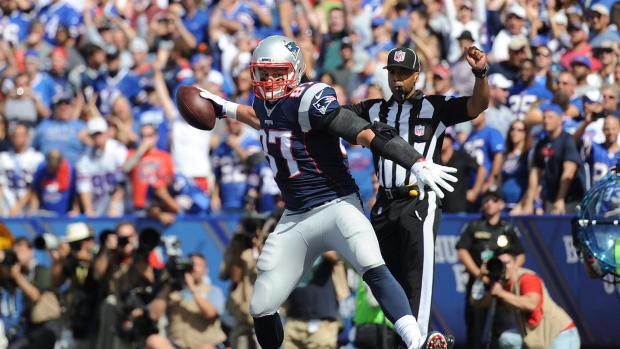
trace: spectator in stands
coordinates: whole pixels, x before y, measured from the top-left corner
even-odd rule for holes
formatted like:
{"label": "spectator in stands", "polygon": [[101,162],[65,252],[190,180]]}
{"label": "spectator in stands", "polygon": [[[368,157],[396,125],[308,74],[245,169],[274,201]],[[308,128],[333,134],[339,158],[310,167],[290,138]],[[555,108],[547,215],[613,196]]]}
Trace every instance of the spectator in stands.
{"label": "spectator in stands", "polygon": [[38,10],[38,17],[45,25],[45,40],[52,45],[56,45],[55,35],[59,25],[62,24],[68,27],[70,35],[74,38],[78,37],[82,23],[82,20],[79,14],[70,5],[59,0],[51,0],[49,3]]}
{"label": "spectator in stands", "polygon": [[132,106],[141,105],[146,99],[146,95],[140,82],[140,78],[126,68],[121,68],[120,51],[114,48],[113,50],[106,53],[107,71],[99,76],[94,84],[94,88],[97,93],[99,98],[98,105],[101,114],[107,117],[110,114],[113,102],[117,97],[122,95],[126,97]]}
{"label": "spectator in stands", "polygon": [[[392,33],[390,27],[389,28],[390,23],[386,21],[383,17],[378,17],[373,19],[372,24],[373,42],[367,49],[368,54],[372,57],[376,57],[380,51],[389,51],[396,46],[392,39]],[[324,68],[324,71],[331,71],[334,69],[328,69]],[[343,38],[341,38],[342,43]]]}
{"label": "spectator in stands", "polygon": [[32,188],[33,176],[41,162],[44,160],[44,155],[29,146],[29,128],[24,124],[18,123],[12,126],[11,137],[12,150],[0,152],[0,208],[4,216],[20,216],[25,214],[28,210],[31,199],[30,193]]}
{"label": "spectator in stands", "polygon": [[[451,192],[446,192],[442,203],[443,205],[442,212],[449,213],[466,213],[471,205],[473,205],[481,194],[481,189],[486,177],[486,168],[478,164],[463,148],[455,149],[455,144],[457,136],[455,132],[451,131],[445,133],[441,153],[441,165],[452,167],[457,169],[456,175],[459,180],[453,185],[455,191]],[[475,173],[475,181],[471,189],[468,189],[468,181],[471,173]]]}
{"label": "spectator in stands", "polygon": [[170,147],[169,135],[171,122],[179,115],[171,99],[163,79],[163,75],[159,67],[154,65],[154,78],[147,80],[144,84],[144,88],[148,97],[146,101],[135,115],[135,123],[138,125],[152,125],[157,129],[158,137],[157,148],[165,151],[169,151]]}
{"label": "spectator in stands", "polygon": [[462,55],[463,50],[458,38],[464,31],[469,31],[471,34],[474,42],[479,42],[483,19],[480,18],[480,11],[475,11],[472,1],[466,0],[459,2],[459,9],[455,8],[456,2],[451,0],[444,2],[444,6],[447,18],[450,21],[451,29],[449,49],[447,53],[447,60],[451,63],[456,62]]}
{"label": "spectator in stands", "polygon": [[[485,180],[482,186],[482,193],[496,185],[497,178],[499,174],[501,166],[502,154],[505,148],[505,140],[501,133],[497,130],[488,126],[486,122],[486,112],[482,112],[477,118],[471,120],[472,127],[472,131],[463,146],[470,156],[475,159],[478,164],[485,167],[486,171],[486,175]],[[472,188],[475,179],[470,172],[469,188]]]}
{"label": "spectator in stands", "polygon": [[508,59],[498,62],[492,63],[489,67],[489,74],[499,73],[505,76],[509,80],[516,84],[519,78],[520,67],[523,62],[529,55],[529,42],[525,37],[517,36],[510,41],[508,47]]}
{"label": "spectator in stands", "polygon": [[570,34],[572,47],[565,52],[560,59],[560,63],[564,66],[568,68],[570,67],[570,63],[578,56],[582,56],[591,57],[592,53],[592,47],[587,41],[588,34],[589,30],[587,24],[579,21],[573,21],[568,23],[568,33]]}
{"label": "spectator in stands", "polygon": [[68,78],[68,71],[67,67],[68,61],[67,51],[62,47],[57,46],[52,51],[50,55],[50,67],[46,74],[51,78],[54,83],[56,94],[52,98],[53,101],[61,98],[64,93],[74,93],[78,92],[70,84]]}
{"label": "spectator in stands", "polygon": [[207,42],[207,32],[210,15],[207,10],[203,10],[199,8],[200,1],[194,0],[183,0],[181,3],[185,13],[181,17],[183,25],[190,32],[194,38],[196,46]]}
{"label": "spectator in stands", "polygon": [[14,327],[19,331],[9,336],[10,348],[30,348],[53,349],[60,332],[60,324],[58,320],[60,316],[60,305],[52,287],[49,269],[34,259],[34,251],[31,243],[27,238],[21,237],[14,241],[12,249],[18,260],[12,265],[0,265],[0,273],[3,279],[10,280],[9,286],[4,288],[2,292],[2,299],[13,306],[6,307],[1,316],[8,334]]}
{"label": "spectator in stands", "polygon": [[73,340],[77,348],[92,348],[96,330],[94,318],[98,310],[98,300],[99,284],[94,277],[94,252],[96,245],[94,232],[85,222],[67,224],[65,241],[55,250],[50,251],[52,261],[51,272],[52,285],[55,289],[62,288],[66,290],[62,295],[66,309],[64,320],[66,325],[71,331]]}
{"label": "spectator in stands", "polygon": [[[17,1],[4,1],[0,4],[0,8],[6,21],[3,24],[3,41],[13,47],[19,47],[25,40],[28,34],[31,20],[31,16],[21,9]],[[27,5],[30,6],[29,2]]]}
{"label": "spectator in stands", "polygon": [[52,149],[47,153],[45,161],[40,164],[33,177],[32,190],[33,198],[30,205],[30,212],[36,212],[38,210],[57,215],[66,215],[72,209],[72,197],[75,187],[75,175],[74,168],[68,160],[64,158],[62,152],[57,149]]}
{"label": "spectator in stands", "polygon": [[162,188],[166,188],[172,183],[174,176],[174,170],[172,158],[168,152],[157,149],[158,136],[156,128],[152,125],[146,124],[140,127],[140,134],[141,140],[139,146],[136,150],[131,149],[128,154],[128,158],[123,167],[124,172],[130,176],[133,187],[133,207],[137,212],[146,209],[146,202],[149,185],[156,189]]}
{"label": "spectator in stands", "polygon": [[434,67],[431,72],[433,94],[440,95],[456,97],[457,95],[456,91],[452,88],[450,71],[445,67],[440,64]]}
{"label": "spectator in stands", "polygon": [[241,70],[235,79],[236,94],[231,100],[237,103],[247,105],[252,105],[254,101],[255,97],[251,78],[251,74],[249,69]]}
{"label": "spectator in stands", "polygon": [[250,349],[259,348],[253,328],[253,319],[249,313],[250,301],[257,275],[256,265],[258,256],[263,249],[264,238],[261,234],[261,227],[258,220],[247,216],[240,224],[239,228],[226,248],[220,265],[219,276],[221,280],[230,280],[230,286],[227,297],[226,308],[227,313],[233,318],[228,338],[229,347],[238,349]]}
{"label": "spectator in stands", "polygon": [[131,105],[125,96],[119,96],[114,101],[112,107],[112,113],[108,119],[109,123],[112,127],[112,137],[122,143],[128,148],[132,149],[136,149],[139,139],[137,133],[138,126],[135,121],[132,112]]}
{"label": "spectator in stands", "polygon": [[533,155],[533,164],[529,174],[528,189],[522,200],[523,214],[530,214],[534,213],[534,201],[539,185],[543,185],[544,196],[542,196],[544,213],[561,214],[575,212],[577,206],[585,192],[585,173],[583,163],[572,136],[562,129],[562,109],[556,104],[549,104],[542,107],[544,129],[547,133],[547,137],[539,141],[535,147]]}
{"label": "spectator in stands", "polygon": [[[501,30],[494,38],[492,48],[492,52],[489,54],[491,62],[498,63],[503,61],[510,60],[510,50],[517,51],[526,46],[517,47],[513,44],[511,48],[511,44],[515,39],[524,40],[527,46],[528,41],[526,37],[528,35],[526,25],[527,14],[525,9],[518,3],[513,3],[509,8],[506,14],[505,28]],[[519,62],[514,62],[518,64]]]}
{"label": "spectator in stands", "polygon": [[17,122],[22,123],[31,128],[35,127],[40,119],[47,118],[50,114],[48,107],[37,97],[31,86],[31,79],[27,73],[20,73],[14,79],[14,85],[10,90],[9,94],[4,97],[0,102],[0,111],[8,122]]}
{"label": "spectator in stands", "polygon": [[114,46],[120,53],[120,69],[130,69],[134,64],[133,57],[129,49],[129,40],[136,35],[126,22],[119,17],[112,17],[110,20],[113,25],[115,26],[112,32],[112,42]]}
{"label": "spectator in stands", "polygon": [[244,163],[248,155],[260,150],[261,148],[259,141],[254,134],[246,131],[245,126],[236,120],[230,119],[225,119],[229,129],[229,133],[222,141],[213,154],[215,182],[211,198],[211,206],[214,211],[224,213],[241,212],[244,208],[244,199],[247,193],[247,174]]}
{"label": "spectator in stands", "polygon": [[92,44],[86,44],[80,49],[85,58],[85,65],[78,66],[69,73],[69,80],[76,90],[83,92],[86,102],[89,102],[93,97],[95,85],[95,82],[102,72],[106,59],[105,51],[99,46]]}
{"label": "spectator in stands", "polygon": [[376,199],[376,194],[378,189],[375,185],[377,181],[372,153],[366,148],[359,145],[353,145],[345,143],[348,159],[350,172],[359,188],[360,195],[364,209],[369,218],[370,210]]}
{"label": "spectator in stands", "polygon": [[[582,141],[581,136],[574,140],[580,148],[585,157],[584,161],[588,164],[590,171],[590,185],[594,185],[599,180],[611,169],[617,164],[620,154],[620,146],[618,143],[618,135],[620,132],[620,119],[614,115],[609,115],[604,117],[603,130],[605,137],[604,143],[596,143],[591,138],[587,138]],[[587,113],[583,124],[587,125],[592,122],[592,113]],[[576,131],[575,135],[579,136]]]}
{"label": "spectator in stands", "polygon": [[97,117],[88,121],[87,126],[88,133],[93,142],[93,146],[87,148],[76,165],[77,191],[83,211],[87,216],[96,217],[105,215],[113,217],[124,215],[124,198],[125,174],[122,169],[127,157],[127,148],[119,142],[113,139],[109,139],[107,122],[102,117]]}
{"label": "spectator in stands", "polygon": [[174,222],[177,215],[205,215],[210,213],[210,198],[206,195],[205,191],[189,179],[182,175],[176,174],[172,183],[166,188],[154,188],[150,187],[147,198],[148,202],[148,212],[149,216],[157,219],[164,225],[168,225]]}
{"label": "spectator in stands", "polygon": [[162,51],[158,51],[158,55],[164,55],[169,54],[169,59],[163,63],[166,65],[162,68],[166,82],[166,85],[171,94],[175,94],[179,85],[190,85],[194,83],[195,79],[191,68],[189,59],[191,58],[192,52],[192,46],[190,46],[184,41],[180,39],[173,40],[173,48],[169,51],[164,48]]}
{"label": "spectator in stands", "polygon": [[287,316],[284,325],[284,334],[283,349],[307,348],[314,347],[318,348],[335,349],[339,347],[337,342],[339,329],[338,316],[338,301],[332,276],[333,269],[339,261],[338,254],[334,251],[330,251],[321,255],[310,268],[309,272],[301,279],[289,296],[286,302],[285,308]]}
{"label": "spectator in stands", "polygon": [[30,86],[34,95],[48,108],[52,106],[56,92],[53,80],[48,76],[40,71],[42,67],[40,57],[37,51],[31,49],[24,52],[24,61],[26,72],[30,78]]}
{"label": "spectator in stands", "polygon": [[272,213],[276,211],[276,196],[280,196],[280,191],[274,179],[274,175],[272,170],[262,151],[258,151],[249,155],[246,159],[245,163],[248,176],[247,182],[248,188],[246,199],[246,209],[248,202],[252,203],[251,210],[260,213]]}
{"label": "spectator in stands", "polygon": [[539,100],[549,100],[553,98],[553,93],[546,88],[546,86],[537,83],[535,77],[535,64],[533,60],[529,59],[525,59],[521,64],[520,69],[520,76],[514,87],[509,90],[508,105],[518,119],[524,119],[526,115],[530,110],[535,102]]}
{"label": "spectator in stands", "polygon": [[63,24],[59,24],[56,33],[55,37],[56,43],[56,48],[61,48],[65,50],[67,58],[67,72],[72,70],[77,67],[85,63],[84,59],[77,49],[75,45],[75,38],[71,37],[69,30],[69,27]]}
{"label": "spectator in stands", "polygon": [[501,133],[504,138],[508,137],[509,128],[512,122],[516,121],[517,117],[506,105],[508,100],[509,91],[513,86],[513,81],[506,79],[503,75],[496,73],[488,77],[490,92],[490,97],[489,106],[486,112],[487,123],[489,127],[495,128]]}
{"label": "spectator in stands", "polygon": [[618,28],[612,29],[609,28],[610,22],[610,9],[603,3],[598,3],[593,5],[590,9],[589,19],[591,32],[590,31],[588,41],[591,46],[594,47],[600,46],[603,41],[620,42],[620,36],[618,32]]}
{"label": "spectator in stands", "polygon": [[535,69],[535,78],[536,82],[544,86],[546,85],[546,81],[548,73],[550,73],[551,67],[553,63],[552,51],[548,46],[548,41],[546,37],[542,35],[538,35],[530,41],[530,45],[534,57]]}
{"label": "spectator in stands", "polygon": [[[616,66],[618,66],[619,58],[614,50],[612,42],[606,40],[601,42],[598,46],[593,46],[593,56],[601,62],[601,68],[598,74],[600,80],[602,85],[613,84],[615,80],[614,77]],[[620,42],[620,39],[617,41]]]}
{"label": "spectator in stands", "polygon": [[[499,259],[505,266],[505,272],[500,281],[494,283],[479,297],[471,298],[471,302],[478,307],[488,307],[493,296],[505,306],[495,309],[505,308],[510,312],[517,325],[517,329],[509,329],[502,333],[498,342],[501,349],[541,346],[541,348],[558,348],[575,349],[580,348],[580,337],[573,321],[568,314],[552,300],[542,280],[534,271],[520,267],[518,251],[509,243],[508,246],[501,246],[493,251],[493,255]],[[479,278],[486,278],[486,272],[481,274]]]}
{"label": "spectator in stands", "polygon": [[36,127],[32,145],[36,149],[46,154],[53,149],[57,149],[61,151],[63,155],[71,164],[75,164],[85,148],[85,140],[80,138],[80,133],[85,127],[85,123],[77,118],[79,111],[75,110],[76,97],[70,94],[65,94],[60,99],[55,102],[51,118],[45,119]]}
{"label": "spectator in stands", "polygon": [[[520,238],[518,228],[501,219],[501,213],[504,207],[504,199],[499,191],[486,191],[482,197],[482,217],[468,222],[462,228],[460,237],[456,244],[457,255],[469,277],[466,287],[465,308],[465,320],[467,328],[467,348],[481,348],[484,342],[483,335],[488,314],[487,309],[474,307],[470,301],[475,288],[489,286],[491,281],[485,274],[487,261],[493,257],[493,252],[499,246],[511,245],[515,254],[513,262],[519,267],[525,263],[525,250]],[[513,321],[508,310],[502,306],[497,306],[492,321],[491,347],[496,347],[498,339],[502,333],[512,327]]]}
{"label": "spectator in stands", "polygon": [[147,43],[144,39],[140,37],[136,37],[130,42],[129,46],[129,50],[131,53],[133,61],[133,65],[130,70],[136,75],[140,77],[148,76],[151,70],[151,64],[147,61],[149,48]]}
{"label": "spectator in stands", "polygon": [[164,349],[173,347],[182,349],[219,348],[224,348],[223,342],[227,339],[221,325],[220,314],[223,314],[225,306],[225,298],[221,289],[211,283],[206,274],[207,266],[205,257],[198,253],[194,253],[189,256],[193,263],[193,268],[191,272],[185,273],[184,284],[182,290],[175,290],[169,283],[165,284],[163,290],[152,303],[149,311],[151,318],[157,320],[166,315],[168,319],[168,336],[152,335],[146,339],[146,346],[150,349]]}
{"label": "spectator in stands", "polygon": [[475,78],[468,70],[469,64],[465,58],[465,48],[470,47],[474,45],[474,39],[472,33],[465,29],[457,38],[462,54],[457,60],[450,65],[450,74],[452,78],[452,85],[456,92],[460,96],[467,96],[473,94],[473,87],[475,82]]}
{"label": "spectator in stands", "polygon": [[531,150],[533,143],[528,125],[523,120],[515,120],[510,125],[506,140],[505,150],[502,159],[501,170],[498,178],[497,185],[504,199],[506,205],[504,210],[508,211],[512,214],[520,214],[522,211],[521,201],[527,189],[528,183],[528,174],[531,156]]}
{"label": "spectator in stands", "polygon": [[29,32],[27,37],[24,42],[24,49],[26,52],[31,49],[38,53],[39,57],[46,59],[48,58],[50,53],[54,46],[53,46],[44,40],[45,30],[44,24],[37,17],[36,19],[31,20],[29,27]]}
{"label": "spectator in stands", "polygon": [[[577,81],[574,75],[571,72],[565,71],[558,74],[557,81],[553,81],[549,73],[546,83],[547,88],[554,93],[561,92],[569,96],[570,105],[564,114],[574,118],[579,118],[583,116],[584,108],[583,97],[577,94]],[[537,123],[542,122],[542,114],[539,119],[537,117]]]}
{"label": "spectator in stands", "polygon": [[582,96],[586,95],[588,91],[598,90],[600,87],[600,82],[597,75],[591,75],[592,64],[591,64],[592,60],[585,56],[576,56],[571,62],[571,71],[577,82],[576,93],[578,96]]}
{"label": "spectator in stands", "polygon": [[408,16],[408,30],[403,29],[399,32],[396,44],[399,47],[407,47],[413,49],[419,57],[421,66],[426,69],[438,65],[441,51],[440,43],[437,37],[430,31],[430,27],[428,23],[429,17],[425,11],[418,9],[410,12]]}
{"label": "spectator in stands", "polygon": [[[342,64],[342,60],[340,56],[340,47],[343,39],[351,31],[347,28],[347,24],[344,13],[342,8],[334,7],[329,11],[328,18],[328,29],[327,33],[321,34],[320,38],[317,43],[319,47],[319,57],[316,63],[317,76],[320,76],[324,72],[328,72],[334,70]],[[374,31],[377,29],[373,29],[373,37],[374,35]]]}

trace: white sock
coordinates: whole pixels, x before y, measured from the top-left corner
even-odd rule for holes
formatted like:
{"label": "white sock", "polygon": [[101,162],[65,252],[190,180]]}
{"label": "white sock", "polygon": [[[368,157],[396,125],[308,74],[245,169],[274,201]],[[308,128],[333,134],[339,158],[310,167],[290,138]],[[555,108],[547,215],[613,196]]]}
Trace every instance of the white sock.
{"label": "white sock", "polygon": [[394,326],[395,330],[401,337],[406,344],[408,348],[418,348],[421,344],[421,336],[416,319],[411,315],[406,315],[397,320]]}

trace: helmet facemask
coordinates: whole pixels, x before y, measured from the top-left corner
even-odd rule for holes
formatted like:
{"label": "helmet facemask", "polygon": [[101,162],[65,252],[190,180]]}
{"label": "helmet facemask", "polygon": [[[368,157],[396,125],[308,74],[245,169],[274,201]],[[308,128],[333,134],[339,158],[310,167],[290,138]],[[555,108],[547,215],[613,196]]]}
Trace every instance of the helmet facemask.
{"label": "helmet facemask", "polygon": [[[296,70],[291,62],[250,62],[250,71],[255,94],[259,98],[265,100],[276,100],[291,94],[292,90],[298,85],[299,81]],[[270,70],[275,69],[285,69],[285,73],[282,75],[282,79],[277,78],[272,80],[261,78],[261,71],[264,69]]]}

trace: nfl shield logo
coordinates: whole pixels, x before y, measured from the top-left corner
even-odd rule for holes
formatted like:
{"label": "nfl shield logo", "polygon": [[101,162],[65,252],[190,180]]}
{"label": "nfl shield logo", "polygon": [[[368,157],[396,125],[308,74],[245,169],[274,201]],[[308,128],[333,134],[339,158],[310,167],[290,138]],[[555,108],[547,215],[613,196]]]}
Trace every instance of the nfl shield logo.
{"label": "nfl shield logo", "polygon": [[414,134],[417,136],[423,136],[424,134],[424,126],[420,125],[416,125],[414,128]]}
{"label": "nfl shield logo", "polygon": [[404,61],[405,57],[405,52],[398,50],[400,51],[395,52],[394,57],[394,61],[399,62],[400,62]]}

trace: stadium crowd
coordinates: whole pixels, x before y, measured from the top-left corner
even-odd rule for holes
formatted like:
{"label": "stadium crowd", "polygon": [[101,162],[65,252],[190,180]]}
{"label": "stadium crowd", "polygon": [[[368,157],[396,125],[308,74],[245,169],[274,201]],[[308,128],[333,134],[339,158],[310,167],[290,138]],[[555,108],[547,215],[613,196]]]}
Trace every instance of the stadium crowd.
{"label": "stadium crowd", "polygon": [[[120,217],[129,214],[152,217],[167,225],[179,215],[206,215],[243,212],[276,213],[283,208],[269,163],[264,158],[258,133],[234,120],[221,120],[211,132],[194,129],[180,117],[174,100],[179,85],[196,85],[243,105],[255,101],[249,65],[252,49],[265,36],[280,34],[296,39],[306,64],[306,79],[332,84],[342,105],[373,98],[391,98],[384,67],[389,49],[410,46],[420,58],[422,70],[416,88],[429,95],[470,96],[475,82],[462,50],[472,44],[488,53],[490,101],[488,109],[473,121],[449,129],[442,145],[442,162],[459,169],[455,192],[446,194],[445,213],[480,212],[484,192],[497,190],[505,202],[504,211],[510,215],[573,213],[586,190],[609,171],[620,155],[620,4],[612,0],[333,0],[329,1],[295,0],[139,0],[0,0],[0,217],[55,216]],[[124,268],[133,252],[125,240],[138,239],[134,226],[121,224],[102,247],[110,251],[91,281],[109,285],[108,293],[97,297],[102,304],[100,327],[106,325],[105,306],[115,308],[121,280],[111,275]],[[351,169],[367,210],[371,207],[378,186],[369,149],[346,145]],[[37,285],[39,289],[60,286],[75,265],[62,269],[68,254],[54,258],[51,285]],[[200,282],[205,266],[203,257],[194,255],[195,283],[188,279],[191,291],[208,293]],[[73,250],[89,249],[90,234],[76,227]],[[247,236],[240,245],[251,261],[257,239]],[[18,256],[24,266],[30,265],[30,241],[16,241],[26,257]],[[252,273],[235,274],[234,267],[226,277],[251,286]],[[179,302],[192,296],[167,289],[163,296]],[[145,280],[153,280],[153,270],[144,265],[135,270]],[[150,337],[151,348],[168,348],[165,338]],[[199,308],[212,326],[217,308]],[[94,338],[95,328],[82,328],[85,338]],[[229,263],[242,258],[240,253],[229,252]],[[103,338],[97,347],[118,348]],[[215,330],[213,346],[223,342],[221,334]],[[165,313],[165,305],[154,310],[158,317]],[[128,309],[132,319],[144,315]],[[43,330],[35,336],[45,342]]]}

